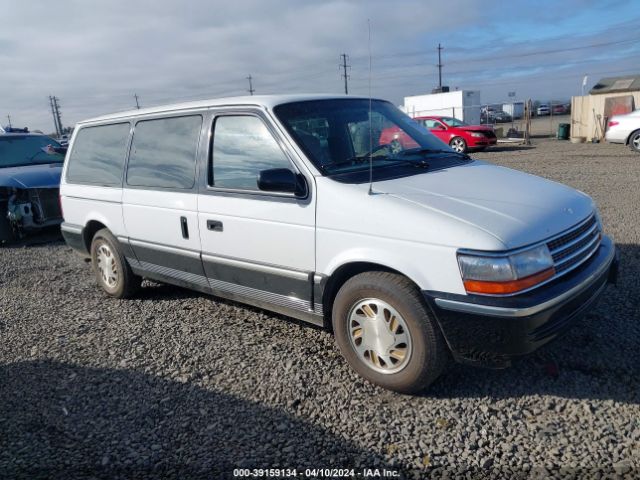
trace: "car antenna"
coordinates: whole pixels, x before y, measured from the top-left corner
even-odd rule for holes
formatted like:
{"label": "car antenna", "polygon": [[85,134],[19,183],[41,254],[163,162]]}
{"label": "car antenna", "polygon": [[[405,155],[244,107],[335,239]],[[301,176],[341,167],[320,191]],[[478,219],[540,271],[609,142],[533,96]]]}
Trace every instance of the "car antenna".
{"label": "car antenna", "polygon": [[369,187],[368,194],[371,195],[373,194],[372,183],[373,183],[372,168],[372,158],[373,142],[372,135],[373,137],[372,126],[372,97],[371,93],[372,71],[371,39],[371,22],[368,18],[368,43],[369,65],[369,77],[368,81],[369,99],[369,168]]}

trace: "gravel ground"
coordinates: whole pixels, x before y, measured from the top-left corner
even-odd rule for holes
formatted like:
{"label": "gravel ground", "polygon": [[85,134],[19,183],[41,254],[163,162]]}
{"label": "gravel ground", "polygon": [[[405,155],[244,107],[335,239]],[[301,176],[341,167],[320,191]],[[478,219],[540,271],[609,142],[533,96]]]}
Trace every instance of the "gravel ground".
{"label": "gravel ground", "polygon": [[608,287],[600,303],[567,336],[505,370],[492,371],[454,365],[431,390],[420,396],[403,396],[372,386],[355,375],[343,361],[329,333],[272,314],[173,287],[147,283],[138,299],[126,301],[107,299],[95,288],[89,266],[60,241],[0,248],[0,478],[229,478],[237,467],[324,468],[387,468],[407,478],[637,478],[640,474],[640,216],[640,158],[623,146],[539,142],[532,148],[506,147],[474,156],[564,182],[593,196],[599,205],[606,229],[622,250],[622,269],[618,287]]}

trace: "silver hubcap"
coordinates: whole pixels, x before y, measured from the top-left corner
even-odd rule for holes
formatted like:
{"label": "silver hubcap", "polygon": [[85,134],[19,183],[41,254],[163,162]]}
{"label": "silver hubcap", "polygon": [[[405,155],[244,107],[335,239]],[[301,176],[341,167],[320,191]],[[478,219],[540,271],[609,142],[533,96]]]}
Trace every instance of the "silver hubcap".
{"label": "silver hubcap", "polygon": [[451,146],[455,151],[462,153],[464,150],[464,144],[463,140],[459,139],[456,139],[452,141]]}
{"label": "silver hubcap", "polygon": [[114,288],[118,281],[118,276],[119,274],[113,252],[107,244],[102,243],[98,246],[97,253],[97,268],[104,284],[110,288]]}
{"label": "silver hubcap", "polygon": [[396,373],[407,365],[411,352],[411,338],[406,323],[401,315],[391,306],[382,300],[373,298],[362,300],[352,307],[349,314],[349,336],[351,344],[361,361],[367,366],[380,373]]}
{"label": "silver hubcap", "polygon": [[640,150],[640,135],[636,135],[633,139],[632,141],[633,145],[636,150]]}

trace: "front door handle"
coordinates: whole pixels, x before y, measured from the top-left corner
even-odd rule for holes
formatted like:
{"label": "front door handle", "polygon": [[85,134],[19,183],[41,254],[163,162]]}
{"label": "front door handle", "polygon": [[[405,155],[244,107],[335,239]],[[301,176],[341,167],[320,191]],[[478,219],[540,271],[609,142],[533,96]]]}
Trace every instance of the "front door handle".
{"label": "front door handle", "polygon": [[211,231],[222,232],[223,230],[223,224],[221,221],[213,220],[207,220],[207,229]]}

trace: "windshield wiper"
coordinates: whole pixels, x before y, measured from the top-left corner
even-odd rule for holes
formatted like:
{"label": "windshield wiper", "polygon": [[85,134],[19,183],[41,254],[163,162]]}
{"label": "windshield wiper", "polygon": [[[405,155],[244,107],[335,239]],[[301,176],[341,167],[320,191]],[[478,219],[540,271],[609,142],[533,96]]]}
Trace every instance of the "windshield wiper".
{"label": "windshield wiper", "polygon": [[403,150],[397,154],[402,156],[414,154],[440,154],[455,155],[460,157],[466,160],[473,160],[468,154],[454,151],[455,150],[450,150],[427,148],[415,148],[411,149]]}
{"label": "windshield wiper", "polygon": [[[396,157],[379,156],[375,157],[371,157],[373,162],[377,161],[408,164],[414,166],[421,168],[429,168],[429,164],[424,160],[412,160]],[[364,162],[369,160],[369,156],[356,156],[342,161],[334,162],[322,166],[322,170],[326,171],[326,167],[332,167],[344,165],[350,165],[356,162],[364,163]]]}

